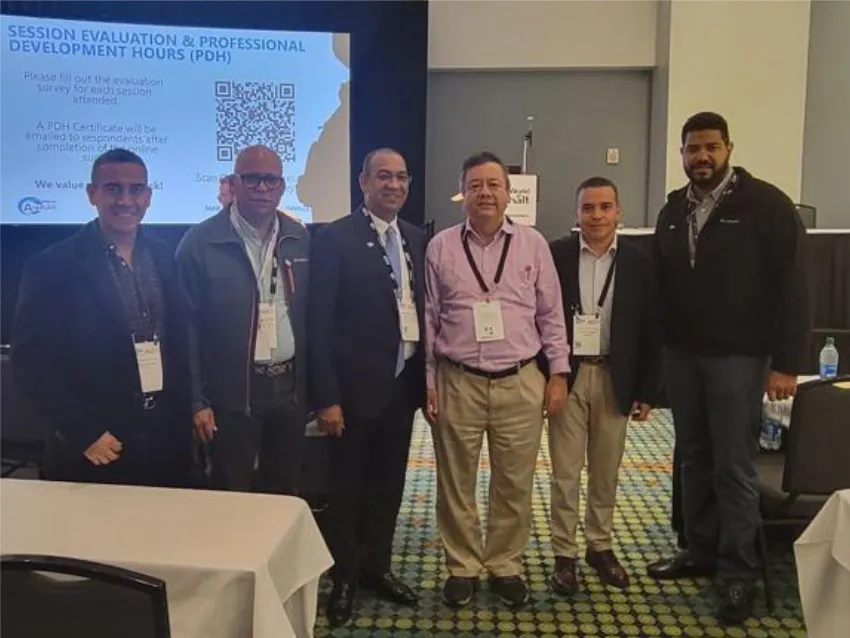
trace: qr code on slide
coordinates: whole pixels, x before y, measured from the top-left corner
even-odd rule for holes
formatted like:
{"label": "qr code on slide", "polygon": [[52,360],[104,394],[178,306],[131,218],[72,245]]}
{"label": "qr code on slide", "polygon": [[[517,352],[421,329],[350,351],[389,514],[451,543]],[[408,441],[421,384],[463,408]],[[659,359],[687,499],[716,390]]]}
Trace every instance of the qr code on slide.
{"label": "qr code on slide", "polygon": [[278,152],[283,162],[292,162],[296,160],[295,145],[295,84],[279,83],[215,81],[217,136],[217,161],[232,162],[243,147],[261,143]]}

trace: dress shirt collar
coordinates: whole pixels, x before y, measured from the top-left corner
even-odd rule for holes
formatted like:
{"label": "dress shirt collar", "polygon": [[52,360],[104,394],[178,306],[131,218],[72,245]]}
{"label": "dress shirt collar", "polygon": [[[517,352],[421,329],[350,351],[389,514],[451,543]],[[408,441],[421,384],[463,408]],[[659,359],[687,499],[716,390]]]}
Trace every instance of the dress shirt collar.
{"label": "dress shirt collar", "polygon": [[364,209],[374,224],[379,237],[384,237],[389,227],[393,227],[400,240],[400,230],[398,224],[398,218],[396,216],[389,222],[377,216],[364,206]]}
{"label": "dress shirt collar", "polygon": [[[509,217],[505,216],[501,225],[494,236],[493,242],[503,234],[514,234],[515,230],[515,224]],[[471,233],[481,244],[485,243],[480,236],[471,225],[469,218],[467,218],[464,223],[463,230],[464,235]]]}
{"label": "dress shirt collar", "polygon": [[[582,233],[579,234],[580,242],[581,252],[587,251],[596,256],[596,255],[590,246],[586,241]],[[618,245],[618,237],[615,232],[614,239],[606,252],[613,257],[616,253]]]}
{"label": "dress shirt collar", "polygon": [[[235,198],[231,205],[231,219],[234,226],[238,233],[243,237],[248,237],[261,244],[264,241],[259,230],[244,218],[240,212]],[[276,212],[274,226],[278,226],[280,222]]]}

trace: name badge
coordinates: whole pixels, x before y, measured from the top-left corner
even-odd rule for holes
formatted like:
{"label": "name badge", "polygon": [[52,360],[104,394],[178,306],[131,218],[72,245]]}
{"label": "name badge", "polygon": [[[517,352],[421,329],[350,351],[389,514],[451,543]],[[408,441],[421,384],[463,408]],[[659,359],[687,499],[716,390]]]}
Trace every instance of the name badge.
{"label": "name badge", "polygon": [[420,341],[420,331],[415,304],[408,300],[402,301],[398,301],[398,309],[400,322],[401,336],[403,341],[417,343]]}
{"label": "name badge", "polygon": [[574,315],[573,328],[573,354],[577,356],[599,356],[601,353],[601,317],[594,315]]}
{"label": "name badge", "polygon": [[163,370],[161,354],[161,349],[159,341],[146,341],[144,342],[138,342],[134,344],[142,392],[146,394],[161,391],[163,388]]}
{"label": "name badge", "polygon": [[504,339],[504,331],[503,320],[500,301],[496,300],[487,300],[489,301],[476,302],[473,307],[476,340],[479,342],[487,342],[498,341]]}
{"label": "name badge", "polygon": [[271,360],[272,350],[277,347],[276,314],[274,303],[270,302],[261,302],[259,305],[259,318],[254,357],[254,361],[267,361]]}

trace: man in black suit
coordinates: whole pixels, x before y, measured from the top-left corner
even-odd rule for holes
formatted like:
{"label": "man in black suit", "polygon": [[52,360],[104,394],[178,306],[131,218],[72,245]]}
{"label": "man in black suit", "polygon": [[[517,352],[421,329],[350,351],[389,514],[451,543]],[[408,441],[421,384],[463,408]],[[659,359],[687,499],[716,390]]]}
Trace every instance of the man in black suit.
{"label": "man in black suit", "polygon": [[44,477],[52,480],[168,486],[188,486],[191,466],[191,430],[185,316],[171,249],[139,228],[152,198],[143,159],[125,149],[113,149],[96,158],[87,190],[90,203],[97,208],[98,219],[85,225],[78,233],[30,259],[21,282],[13,335],[12,361],[16,381],[42,413],[50,427]]}
{"label": "man in black suit", "polygon": [[579,498],[581,471],[587,457],[588,477],[585,530],[588,546],[585,559],[604,583],[621,588],[629,587],[629,576],[612,551],[612,529],[619,467],[624,452],[628,420],[646,420],[657,386],[660,340],[654,315],[653,272],[649,258],[631,244],[618,242],[616,231],[621,215],[616,184],[601,176],[586,179],[577,189],[577,214],[580,234],[559,239],[550,244],[560,280],[570,346],[570,393],[563,411],[550,415],[549,431],[553,478],[551,489],[553,546],[556,560],[550,583],[555,592],[566,596],[578,591],[576,530],[579,522]]}
{"label": "man in black suit", "polygon": [[389,570],[395,525],[403,491],[414,413],[425,401],[423,338],[424,332],[424,260],[426,237],[422,231],[397,217],[407,197],[410,178],[404,158],[392,149],[379,149],[366,156],[359,180],[365,203],[351,214],[319,230],[314,240],[308,309],[309,325],[309,374],[320,426],[331,438],[331,478],[326,536],[336,564],[333,573],[333,587],[326,610],[331,625],[343,625],[351,616],[357,581],[398,603],[413,604],[417,595]]}

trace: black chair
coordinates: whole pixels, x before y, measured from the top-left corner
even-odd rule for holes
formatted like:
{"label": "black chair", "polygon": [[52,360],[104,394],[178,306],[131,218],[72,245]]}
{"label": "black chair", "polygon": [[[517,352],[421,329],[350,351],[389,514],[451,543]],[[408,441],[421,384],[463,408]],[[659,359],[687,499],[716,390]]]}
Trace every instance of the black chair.
{"label": "black chair", "polygon": [[760,454],[757,467],[762,521],[759,531],[759,541],[762,557],[764,586],[769,610],[774,609],[770,589],[764,526],[802,526],[811,521],[832,493],[850,487],[850,375],[836,379],[812,381],[799,386],[793,405],[789,429],[786,433],[785,453],[767,452]]}
{"label": "black chair", "polygon": [[6,346],[0,355],[0,380],[2,380],[2,395],[0,395],[0,421],[2,425],[0,432],[0,450],[2,450],[2,471],[0,475],[5,478],[24,468],[40,466],[44,455],[46,435],[48,428],[39,414],[28,399],[23,395],[13,378],[11,358]]}
{"label": "black chair", "polygon": [[805,228],[816,228],[816,217],[817,211],[816,207],[803,204],[796,204],[796,209]]}
{"label": "black chair", "polygon": [[77,559],[49,556],[5,555],[0,558],[2,574],[0,581],[2,612],[0,616],[0,636],[8,638],[171,638],[165,581],[124,569]]}

